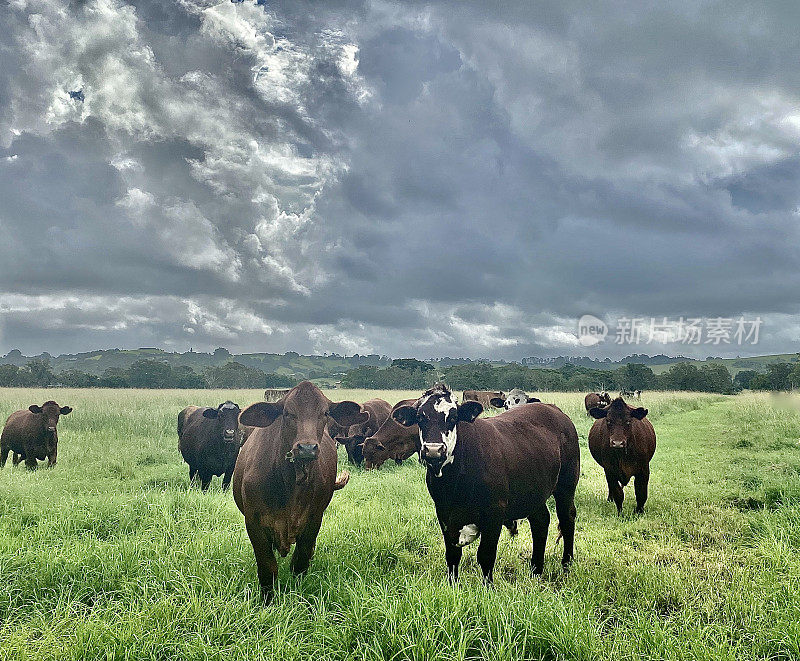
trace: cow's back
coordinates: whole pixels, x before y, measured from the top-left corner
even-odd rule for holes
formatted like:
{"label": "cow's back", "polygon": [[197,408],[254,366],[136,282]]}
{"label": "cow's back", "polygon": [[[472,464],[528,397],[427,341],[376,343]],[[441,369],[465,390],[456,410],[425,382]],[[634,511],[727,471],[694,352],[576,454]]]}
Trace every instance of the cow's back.
{"label": "cow's back", "polygon": [[[514,408],[493,418],[483,419],[479,418],[472,424],[471,439],[482,455],[482,479],[491,485],[506,484],[509,492],[524,498],[529,497],[543,501],[553,493],[560,479],[573,480],[576,484],[579,473],[579,450],[577,433],[570,419],[557,406],[541,403],[529,403]],[[461,423],[458,434],[462,434],[462,427],[469,428],[470,423]]]}

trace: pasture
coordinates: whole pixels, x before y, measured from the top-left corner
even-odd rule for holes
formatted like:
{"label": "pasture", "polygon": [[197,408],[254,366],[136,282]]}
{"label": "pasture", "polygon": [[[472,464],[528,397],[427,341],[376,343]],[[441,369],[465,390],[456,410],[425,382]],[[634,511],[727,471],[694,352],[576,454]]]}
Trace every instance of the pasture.
{"label": "pasture", "polygon": [[[0,473],[0,656],[4,659],[515,659],[796,659],[800,654],[800,415],[793,408],[776,405],[768,395],[715,396],[692,393],[645,393],[642,400],[659,435],[646,514],[634,518],[632,484],[626,488],[625,516],[617,518],[602,473],[585,448],[590,423],[580,393],[540,394],[541,400],[558,404],[575,422],[581,440],[582,474],[577,493],[576,560],[569,575],[562,575],[553,518],[543,578],[529,577],[530,533],[526,522],[516,539],[502,533],[493,589],[482,586],[473,544],[465,550],[460,582],[452,587],[446,582],[443,544],[420,466],[414,459],[373,472],[353,469],[349,486],[335,494],[324,520],[310,573],[297,580],[290,575],[287,560],[281,560],[278,594],[271,607],[260,607],[254,560],[241,515],[216,477],[208,494],[188,488],[188,471],[177,450],[176,413],[188,403],[215,405],[230,397],[243,406],[260,399],[261,391],[4,390],[0,390],[0,416],[52,397],[75,411],[60,420],[58,466],[29,473],[8,463]],[[393,403],[412,393],[338,390],[325,393],[334,400],[381,396]]]}

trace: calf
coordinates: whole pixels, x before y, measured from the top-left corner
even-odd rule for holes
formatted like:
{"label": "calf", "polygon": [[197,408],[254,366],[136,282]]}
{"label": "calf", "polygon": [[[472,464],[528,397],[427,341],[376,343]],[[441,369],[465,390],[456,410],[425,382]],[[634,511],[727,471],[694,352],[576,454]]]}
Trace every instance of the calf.
{"label": "calf", "polygon": [[61,407],[54,401],[47,401],[42,406],[32,405],[27,409],[15,411],[8,417],[0,437],[0,468],[5,466],[9,452],[14,452],[14,466],[24,459],[28,470],[35,470],[38,465],[37,460],[48,459],[48,468],[56,465],[58,440],[57,431],[57,424],[61,415],[68,415],[73,409],[68,406]]}
{"label": "calf", "polygon": [[233,475],[233,491],[235,502],[245,518],[246,529],[253,547],[262,594],[266,602],[271,599],[277,573],[276,550],[284,558],[296,541],[296,546],[290,565],[296,575],[308,570],[324,512],[335,490],[345,487],[350,475],[346,472],[336,479],[337,457],[336,444],[325,429],[330,419],[345,427],[366,423],[369,414],[362,411],[360,405],[352,401],[332,402],[312,383],[305,381],[295,387],[279,401],[274,403],[260,402],[250,406],[240,414],[240,423],[255,428],[241,449]]}
{"label": "calf", "polygon": [[448,387],[440,385],[429,390],[413,404],[396,408],[391,416],[405,426],[418,425],[420,430],[420,459],[427,467],[426,481],[444,538],[449,577],[456,580],[463,547],[481,536],[477,557],[486,582],[492,581],[498,541],[503,524],[515,531],[514,521],[528,517],[533,537],[531,567],[534,574],[542,574],[550,517],[546,499],[554,495],[559,526],[564,542],[562,565],[566,570],[573,557],[575,518],[574,496],[580,470],[578,437],[574,425],[555,405],[537,403],[517,407],[493,418],[478,419],[483,407],[479,402],[467,401],[459,406]]}
{"label": "calf", "polygon": [[616,504],[618,513],[622,512],[624,495],[623,490],[633,476],[636,501],[635,513],[643,513],[648,494],[648,487],[650,471],[649,465],[656,448],[656,436],[652,424],[645,417],[649,411],[641,407],[634,408],[625,403],[622,398],[617,398],[607,407],[594,407],[589,412],[596,420],[589,433],[588,440],[589,450],[593,457],[604,470],[609,490],[608,499]]}
{"label": "calf", "polygon": [[495,398],[505,399],[505,394],[501,391],[490,391],[468,390],[464,390],[462,396],[462,401],[477,401],[485,408],[492,407],[491,401]]}
{"label": "calf", "polygon": [[526,403],[536,403],[542,401],[535,397],[532,397],[520,389],[514,388],[505,397],[494,397],[490,399],[490,405],[495,408],[504,408],[506,411]]}
{"label": "calf", "polygon": [[[379,468],[386,460],[393,458],[398,465],[418,451],[419,435],[419,427],[415,424],[407,427],[398,423],[390,414],[385,421],[375,433],[365,439],[362,450],[365,461],[365,469]],[[413,404],[416,400],[410,399],[398,402],[392,410]]]}
{"label": "calf", "polygon": [[177,430],[179,439],[179,449],[189,468],[190,482],[198,476],[203,491],[207,490],[213,476],[223,475],[222,486],[226,490],[230,484],[242,439],[239,422],[240,407],[231,401],[227,401],[215,408],[188,406],[179,413]]}
{"label": "calf", "polygon": [[363,446],[366,438],[375,433],[388,418],[391,410],[390,404],[382,399],[377,398],[365,401],[361,408],[369,414],[369,419],[364,423],[350,426],[345,434],[336,436],[335,441],[344,446],[350,463],[359,466],[364,461]]}

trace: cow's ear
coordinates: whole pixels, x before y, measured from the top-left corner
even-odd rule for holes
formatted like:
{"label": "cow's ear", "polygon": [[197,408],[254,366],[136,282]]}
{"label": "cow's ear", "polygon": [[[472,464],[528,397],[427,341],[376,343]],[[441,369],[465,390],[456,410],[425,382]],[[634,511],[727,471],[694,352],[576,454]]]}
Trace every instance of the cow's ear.
{"label": "cow's ear", "polygon": [[42,413],[42,409],[40,406],[36,405],[31,405],[28,410],[34,414],[38,414]]}
{"label": "cow's ear", "polygon": [[242,411],[239,417],[240,424],[253,427],[267,427],[273,423],[281,414],[283,410],[283,403],[276,403],[258,402],[248,407]]}
{"label": "cow's ear", "polygon": [[204,418],[215,419],[218,417],[218,410],[216,409],[211,408],[205,408],[202,414]]}
{"label": "cow's ear", "polygon": [[417,423],[417,411],[415,407],[406,405],[397,408],[392,411],[392,418],[401,425],[408,427],[412,426]]}
{"label": "cow's ear", "polygon": [[336,403],[332,403],[329,408],[329,414],[339,426],[347,427],[358,424],[363,424],[369,420],[369,413],[361,410],[361,406],[357,403],[352,401],[344,401]]}
{"label": "cow's ear", "polygon": [[483,406],[478,402],[473,401],[469,401],[462,404],[458,407],[458,417],[459,421],[472,423],[480,414],[483,410]]}
{"label": "cow's ear", "polygon": [[490,403],[492,407],[499,408],[503,408],[505,401],[503,398],[498,397],[494,397],[490,399]]}
{"label": "cow's ear", "polygon": [[631,410],[631,416],[639,420],[642,420],[648,414],[648,410],[642,407],[638,407]]}
{"label": "cow's ear", "polygon": [[541,401],[541,400],[535,397],[528,397],[527,402],[530,403],[540,403]]}
{"label": "cow's ear", "polygon": [[598,419],[605,418],[608,412],[606,408],[598,407],[592,407],[589,411],[589,415],[594,418]]}
{"label": "cow's ear", "polygon": [[61,407],[60,412],[61,415],[67,415],[73,411],[72,407],[67,406],[63,406],[65,407]]}

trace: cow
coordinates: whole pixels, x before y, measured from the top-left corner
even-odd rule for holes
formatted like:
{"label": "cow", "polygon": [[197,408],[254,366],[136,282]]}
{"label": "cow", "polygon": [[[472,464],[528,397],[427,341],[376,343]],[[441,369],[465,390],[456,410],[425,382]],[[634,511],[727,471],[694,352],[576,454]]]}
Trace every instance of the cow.
{"label": "cow", "polygon": [[295,575],[304,573],[309,567],[323,515],[335,491],[345,487],[350,477],[346,471],[336,478],[337,458],[336,444],[326,430],[329,418],[346,427],[365,423],[369,416],[358,403],[350,401],[332,402],[311,382],[305,381],[297,385],[278,402],[257,402],[240,413],[240,423],[255,428],[240,451],[233,477],[233,495],[237,506],[244,516],[246,529],[254,551],[262,597],[266,604],[272,599],[277,573],[276,550],[284,558],[296,542],[290,566]]}
{"label": "cow", "polygon": [[610,397],[606,391],[602,393],[590,393],[585,396],[584,402],[587,415],[589,415],[590,410],[595,407],[601,407],[609,405],[611,401]]}
{"label": "cow", "polygon": [[477,401],[486,409],[492,407],[491,400],[495,398],[505,399],[505,394],[501,391],[490,391],[468,390],[464,390],[462,396],[462,401]]}
{"label": "cow", "polygon": [[528,403],[536,403],[542,401],[535,397],[532,397],[520,389],[514,388],[505,397],[494,397],[490,399],[490,405],[495,408],[502,408],[508,410],[520,405]]}
{"label": "cow", "polygon": [[26,467],[30,470],[35,470],[38,466],[38,460],[48,459],[48,468],[55,466],[57,461],[57,449],[58,443],[57,426],[60,416],[70,414],[73,409],[68,406],[60,406],[53,400],[45,402],[42,406],[32,405],[26,409],[15,411],[8,418],[0,436],[0,468],[4,467],[10,452],[14,452],[13,462],[15,466],[24,459]]}
{"label": "cow", "polygon": [[632,390],[628,389],[624,389],[619,392],[618,398],[624,398],[626,397],[631,398],[635,396],[635,392]]}
{"label": "cow", "polygon": [[646,408],[629,406],[622,398],[617,398],[607,407],[595,407],[590,410],[590,415],[596,419],[589,433],[588,442],[591,455],[604,470],[609,490],[608,499],[616,504],[618,515],[622,512],[624,495],[623,490],[633,476],[636,501],[635,513],[642,514],[648,495],[648,487],[650,471],[649,464],[655,452],[656,446],[656,435],[651,422],[645,417],[648,412]]}
{"label": "cow", "polygon": [[[379,468],[388,459],[394,459],[397,464],[401,464],[405,460],[417,452],[417,445],[419,441],[419,429],[416,424],[408,427],[399,424],[390,414],[377,431],[365,439],[362,450],[365,462],[364,464],[366,469]],[[399,401],[392,409],[392,412],[399,407],[414,404],[415,398]]]}
{"label": "cow", "polygon": [[278,401],[288,393],[290,389],[266,389],[264,393],[264,401],[270,402],[274,402]]}
{"label": "cow", "polygon": [[225,491],[229,488],[243,436],[239,424],[240,407],[235,402],[227,401],[215,408],[191,406],[184,408],[178,415],[177,431],[179,439],[178,448],[184,460],[189,466],[190,483],[199,477],[202,491],[206,491],[209,487],[212,477],[222,475],[222,487]]}
{"label": "cow", "polygon": [[375,433],[387,419],[391,411],[391,405],[383,399],[375,398],[362,403],[362,409],[370,414],[368,421],[362,424],[350,426],[346,433],[335,437],[336,442],[345,447],[349,462],[354,465],[359,466],[364,462],[363,446],[366,438]]}
{"label": "cow", "polygon": [[517,519],[529,518],[533,538],[531,568],[534,574],[542,574],[550,516],[546,501],[553,494],[564,546],[562,565],[566,571],[573,558],[575,519],[574,496],[580,472],[580,457],[577,431],[569,418],[554,405],[538,403],[517,407],[492,418],[478,418],[484,407],[478,402],[466,401],[459,405],[448,387],[440,384],[428,390],[414,404],[398,407],[392,413],[393,419],[405,426],[418,425],[420,430],[420,459],[427,466],[426,481],[443,535],[449,579],[456,581],[463,547],[480,537],[477,559],[486,583],[492,583],[499,534],[504,525],[514,532]]}
{"label": "cow", "polygon": [[637,399],[641,399],[642,391],[641,389],[638,389],[634,391],[634,398]]}

